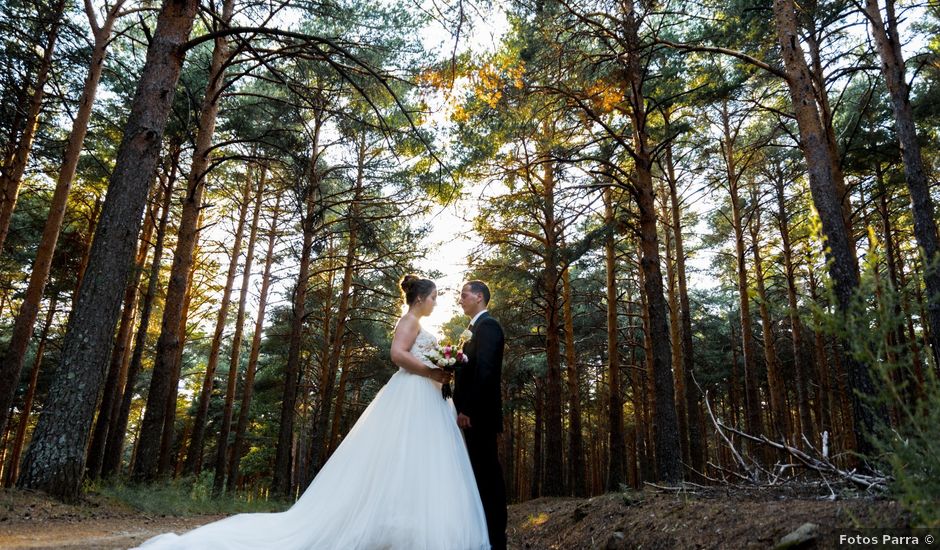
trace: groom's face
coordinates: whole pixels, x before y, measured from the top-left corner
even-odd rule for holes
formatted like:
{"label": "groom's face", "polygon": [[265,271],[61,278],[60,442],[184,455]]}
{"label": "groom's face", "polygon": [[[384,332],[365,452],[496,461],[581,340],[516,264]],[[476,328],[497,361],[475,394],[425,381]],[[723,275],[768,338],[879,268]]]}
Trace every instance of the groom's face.
{"label": "groom's face", "polygon": [[483,298],[482,294],[473,292],[470,285],[464,285],[461,291],[459,303],[461,306],[465,315],[473,317],[482,307]]}

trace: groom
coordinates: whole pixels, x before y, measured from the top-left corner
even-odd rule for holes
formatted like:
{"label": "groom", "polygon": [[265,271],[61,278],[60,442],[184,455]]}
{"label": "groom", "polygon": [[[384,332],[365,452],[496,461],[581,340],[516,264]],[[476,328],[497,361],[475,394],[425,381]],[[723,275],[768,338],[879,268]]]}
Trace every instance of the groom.
{"label": "groom", "polygon": [[501,466],[498,459],[497,438],[502,431],[501,375],[504,343],[504,334],[501,326],[486,310],[490,297],[490,290],[484,282],[474,280],[463,285],[459,302],[464,312],[471,320],[468,329],[472,332],[472,336],[463,348],[469,362],[457,371],[455,376],[454,403],[458,413],[457,424],[464,432],[469,456],[479,491],[488,527],[489,537],[493,550],[505,549],[507,516],[505,488]]}

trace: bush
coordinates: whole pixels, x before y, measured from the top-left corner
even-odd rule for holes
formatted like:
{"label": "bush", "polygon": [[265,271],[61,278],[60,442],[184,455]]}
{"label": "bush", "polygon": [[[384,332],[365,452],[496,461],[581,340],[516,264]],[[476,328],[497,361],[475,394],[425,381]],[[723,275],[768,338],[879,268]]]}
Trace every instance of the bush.
{"label": "bush", "polygon": [[923,396],[912,403],[898,407],[901,418],[898,428],[883,427],[875,445],[883,451],[891,470],[893,480],[891,484],[892,492],[903,506],[913,514],[916,526],[940,528],[940,388],[934,376],[928,375]]}
{"label": "bush", "polygon": [[148,484],[136,484],[124,481],[105,482],[88,488],[105,496],[124,503],[139,511],[151,514],[186,516],[213,514],[230,514],[250,512],[278,512],[287,509],[290,504],[286,502],[246,493],[229,493],[218,496],[212,496],[212,472],[204,472],[198,477],[182,478],[162,483]]}
{"label": "bush", "polygon": [[[871,367],[871,374],[878,391],[876,398],[867,398],[870,405],[880,412],[889,412],[871,439],[880,456],[870,457],[871,462],[888,471],[891,493],[912,515],[916,527],[940,527],[940,387],[929,348],[922,347],[918,369],[910,345],[905,342],[888,343],[895,334],[905,334],[906,317],[903,312],[900,293],[878,275],[880,247],[872,236],[873,249],[867,255],[855,309],[842,327],[851,337],[846,339],[851,345],[850,351],[855,357]],[[916,335],[923,342],[922,335]]]}

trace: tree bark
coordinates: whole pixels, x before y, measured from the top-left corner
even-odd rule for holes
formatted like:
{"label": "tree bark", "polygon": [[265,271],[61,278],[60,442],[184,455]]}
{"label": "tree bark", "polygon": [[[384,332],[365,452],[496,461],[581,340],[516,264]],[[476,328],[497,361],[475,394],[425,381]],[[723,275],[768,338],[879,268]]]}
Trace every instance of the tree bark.
{"label": "tree bark", "polygon": [[[109,10],[102,27],[98,30],[94,24],[94,43],[89,70],[66,148],[62,166],[52,198],[48,215],[30,274],[27,288],[15,320],[10,342],[0,362],[0,433],[4,431],[10,403],[21,373],[27,348],[34,328],[50,271],[56,244],[65,214],[68,195],[80,155],[101,73],[107,46],[122,1],[118,2]],[[16,199],[16,191],[11,191],[12,195],[0,202],[0,250],[2,250],[10,220],[3,218],[8,206],[11,213]],[[55,34],[50,39],[40,72],[43,82],[48,71]],[[21,179],[26,160],[22,159],[22,170],[17,159],[11,178]],[[27,128],[28,135],[23,137],[31,142],[36,123],[32,122]],[[36,89],[40,105],[43,85]],[[0,188],[10,188],[11,183],[5,181]],[[88,17],[94,22],[94,13],[89,10]],[[19,182],[13,186],[18,190]],[[35,113],[38,118],[38,106]]]}
{"label": "tree bark", "polygon": [[910,98],[910,88],[906,79],[906,72],[896,16],[894,0],[885,0],[886,18],[883,20],[878,0],[865,0],[864,9],[881,61],[881,66],[895,119],[895,126],[904,167],[905,177],[909,191],[914,222],[914,234],[924,259],[924,283],[926,291],[926,302],[927,322],[929,326],[928,338],[933,354],[935,365],[940,365],[940,242],[934,208],[917,134]]}
{"label": "tree bark", "polygon": [[345,343],[342,364],[342,370],[338,384],[336,401],[327,448],[327,456],[331,455],[338,445],[345,412],[345,396],[347,389],[348,381],[352,366],[351,358],[353,347],[350,343]]}
{"label": "tree bark", "polygon": [[582,429],[581,397],[580,392],[580,369],[578,364],[574,338],[573,305],[573,299],[570,278],[570,270],[566,268],[562,273],[563,293],[563,305],[568,396],[569,398],[568,471],[569,487],[573,496],[582,497],[587,496],[585,459]]}
{"label": "tree bark", "polygon": [[[177,244],[166,297],[161,333],[157,345],[156,358],[134,466],[134,478],[151,481],[157,474],[159,457],[165,454],[157,452],[161,439],[167,439],[163,434],[169,406],[168,402],[178,383],[179,359],[182,348],[181,330],[185,330],[182,311],[188,276],[192,266],[198,231],[198,220],[201,209],[207,171],[219,106],[219,101],[224,84],[224,70],[230,54],[226,37],[218,37],[215,41],[199,123],[180,224]],[[231,19],[234,6],[233,0],[225,0],[220,24],[226,27]]]}
{"label": "tree bark", "polygon": [[17,482],[20,487],[44,490],[60,498],[71,500],[77,498],[84,469],[85,448],[107,362],[125,284],[131,267],[142,215],[147,199],[184,54],[179,48],[189,35],[198,4],[195,0],[179,0],[165,3],[162,7],[120,147],[89,257],[88,267],[79,290],[77,304],[69,322],[61,354],[59,372],[69,374],[57,377],[51,388],[24,461],[23,473]]}
{"label": "tree bark", "polygon": [[[813,355],[816,366],[817,378],[819,386],[817,394],[817,423],[820,433],[828,432],[832,437],[833,428],[838,425],[835,416],[836,407],[833,406],[833,395],[831,381],[831,373],[823,334],[820,325],[822,321],[819,317],[819,314],[814,312],[814,329]],[[818,284],[811,266],[807,267],[807,275],[811,299],[818,309],[825,307],[820,300],[818,290]]]}
{"label": "tree bark", "polygon": [[540,377],[536,377],[534,384],[535,399],[534,410],[533,451],[533,465],[532,476],[529,487],[529,497],[533,499],[541,496],[542,492],[541,488],[542,484],[543,464],[544,460],[543,456],[544,406],[543,387],[544,383]]}
{"label": "tree bark", "polygon": [[[685,394],[679,398],[685,398],[688,430],[690,463],[693,471],[705,473],[705,445],[700,427],[700,393],[694,377],[694,357],[690,302],[688,292],[680,203],[678,195],[678,182],[675,175],[671,144],[665,148],[666,172],[669,187],[672,221],[675,238],[676,267],[680,309],[681,343]],[[664,112],[667,136],[671,135],[668,114]]]}
{"label": "tree bark", "polygon": [[137,331],[135,335],[133,350],[124,380],[121,400],[112,424],[109,428],[102,467],[102,477],[109,477],[119,472],[122,459],[123,449],[130,409],[138,375],[141,369],[143,353],[149,328],[153,302],[155,298],[163,252],[165,235],[171,208],[172,192],[176,178],[176,172],[181,148],[177,146],[172,148],[170,173],[162,192],[161,215],[155,238],[154,250],[148,277],[148,285],[140,308]]}
{"label": "tree bark", "polygon": [[678,297],[675,263],[673,248],[674,232],[671,227],[671,218],[668,197],[663,197],[661,201],[662,205],[661,218],[660,222],[663,226],[662,234],[664,243],[667,287],[666,288],[672,356],[671,361],[673,372],[681,456],[682,462],[687,465],[691,462],[689,453],[688,438],[688,420],[684,397],[685,393],[682,350],[681,344]]}
{"label": "tree bark", "polygon": [[[833,282],[839,315],[846,322],[859,284],[859,268],[854,243],[846,226],[842,198],[837,190],[844,188],[838,158],[833,158],[813,93],[813,85],[799,40],[797,25],[798,14],[793,0],[774,0],[774,18],[788,80],[791,98],[800,133],[800,144],[806,159],[813,202],[820,219],[825,240],[825,250],[829,263],[829,273]],[[854,390],[851,395],[857,449],[863,456],[872,456],[876,450],[869,439],[874,433],[878,419],[882,414],[873,403],[876,393],[868,365],[846,355],[845,360],[850,385]],[[850,343],[846,341],[845,349],[850,349]]]}
{"label": "tree bark", "polygon": [[[609,455],[606,487],[607,491],[619,491],[626,480],[625,463],[623,405],[621,394],[619,344],[618,340],[619,328],[617,307],[618,301],[618,294],[616,278],[616,251],[613,233],[609,233],[605,239],[606,300],[607,324],[607,363],[609,387],[608,391]],[[603,195],[605,211],[605,223],[611,228],[614,223],[612,188],[606,188]]]}
{"label": "tree bark", "polygon": [[542,487],[542,496],[561,496],[565,495],[563,455],[564,441],[562,415],[562,389],[561,370],[559,285],[560,279],[558,226],[555,214],[555,189],[556,181],[553,162],[545,162],[542,180],[542,212],[546,242],[543,271],[541,275],[545,304],[544,316],[547,371],[546,379],[545,428],[545,460],[544,481]]}
{"label": "tree bark", "polygon": [[30,373],[30,377],[19,424],[17,426],[10,458],[5,472],[3,486],[9,488],[15,484],[18,473],[20,459],[33,403],[35,396],[38,377],[48,338],[48,334],[55,314],[58,297],[58,293],[51,298],[45,321],[42,328],[36,353]]}
{"label": "tree bark", "polygon": [[136,259],[134,272],[125,288],[124,305],[113,347],[107,375],[86,461],[86,476],[93,480],[100,476],[108,431],[123,382],[121,377],[126,377],[126,370],[128,363],[128,348],[138,300],[140,279],[144,270],[155,222],[156,212],[152,212],[152,216],[148,216],[140,241],[139,251]]}
{"label": "tree bark", "polygon": [[335,379],[346,337],[346,326],[349,310],[353,276],[355,272],[359,225],[361,222],[359,214],[365,168],[366,146],[364,137],[359,140],[358,146],[357,173],[347,221],[348,225],[347,248],[342,285],[340,291],[340,299],[328,362],[321,368],[320,391],[320,408],[317,425],[314,435],[314,467],[318,468],[327,461],[329,453],[329,425]]}
{"label": "tree bark", "polygon": [[681,457],[671,360],[671,347],[660,261],[654,190],[652,176],[652,151],[649,145],[646,104],[643,93],[644,79],[641,58],[642,49],[639,35],[640,19],[632,0],[622,0],[621,29],[626,46],[625,59],[626,94],[629,98],[633,137],[633,152],[636,175],[635,192],[639,213],[639,234],[642,254],[640,262],[644,277],[644,288],[649,307],[651,344],[655,394],[655,438],[657,479],[673,483],[682,479]]}
{"label": "tree bark", "polygon": [[173,454],[173,450],[179,450],[178,454],[182,457],[182,446],[192,426],[184,425],[184,436],[180,443],[179,449],[174,449],[176,440],[176,417],[178,406],[178,383],[181,373],[182,357],[188,335],[187,326],[193,295],[193,283],[198,267],[196,260],[198,256],[198,246],[202,225],[202,212],[201,209],[195,224],[197,229],[193,239],[197,246],[193,250],[193,261],[186,278],[184,295],[182,302],[178,332],[179,339],[175,357],[172,362],[172,369],[166,377],[170,380],[174,381],[166,395],[162,425],[160,433],[156,477],[163,477],[169,474],[172,466],[175,472],[177,460]]}

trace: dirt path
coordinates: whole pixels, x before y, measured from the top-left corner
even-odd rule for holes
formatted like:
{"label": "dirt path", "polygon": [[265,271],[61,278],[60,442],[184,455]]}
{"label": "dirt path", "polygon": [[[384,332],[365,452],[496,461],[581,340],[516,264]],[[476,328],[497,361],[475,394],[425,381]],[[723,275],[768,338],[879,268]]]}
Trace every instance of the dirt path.
{"label": "dirt path", "polygon": [[38,521],[32,524],[19,523],[11,525],[0,524],[0,549],[56,549],[60,548],[89,550],[96,549],[124,549],[134,547],[149,538],[158,534],[171,531],[180,532],[187,531],[205,523],[218,519],[223,516],[202,516],[185,518],[173,517],[88,518],[81,520],[54,520]]}
{"label": "dirt path", "polygon": [[[691,492],[672,493],[650,490],[620,494],[609,494],[590,499],[544,498],[510,506],[508,534],[511,548],[518,550],[648,548],[664,549],[708,548],[725,549],[773,548],[786,535],[807,524],[812,524],[810,548],[833,548],[837,535],[866,527],[901,527],[907,525],[907,516],[895,501],[866,498],[821,499],[816,495],[753,491],[745,492],[716,488]],[[76,506],[59,503],[40,494],[17,491],[0,491],[0,548],[30,548],[107,549],[130,548],[155,535],[166,532],[184,532],[223,516],[172,517],[144,515],[122,504],[93,497]]]}

